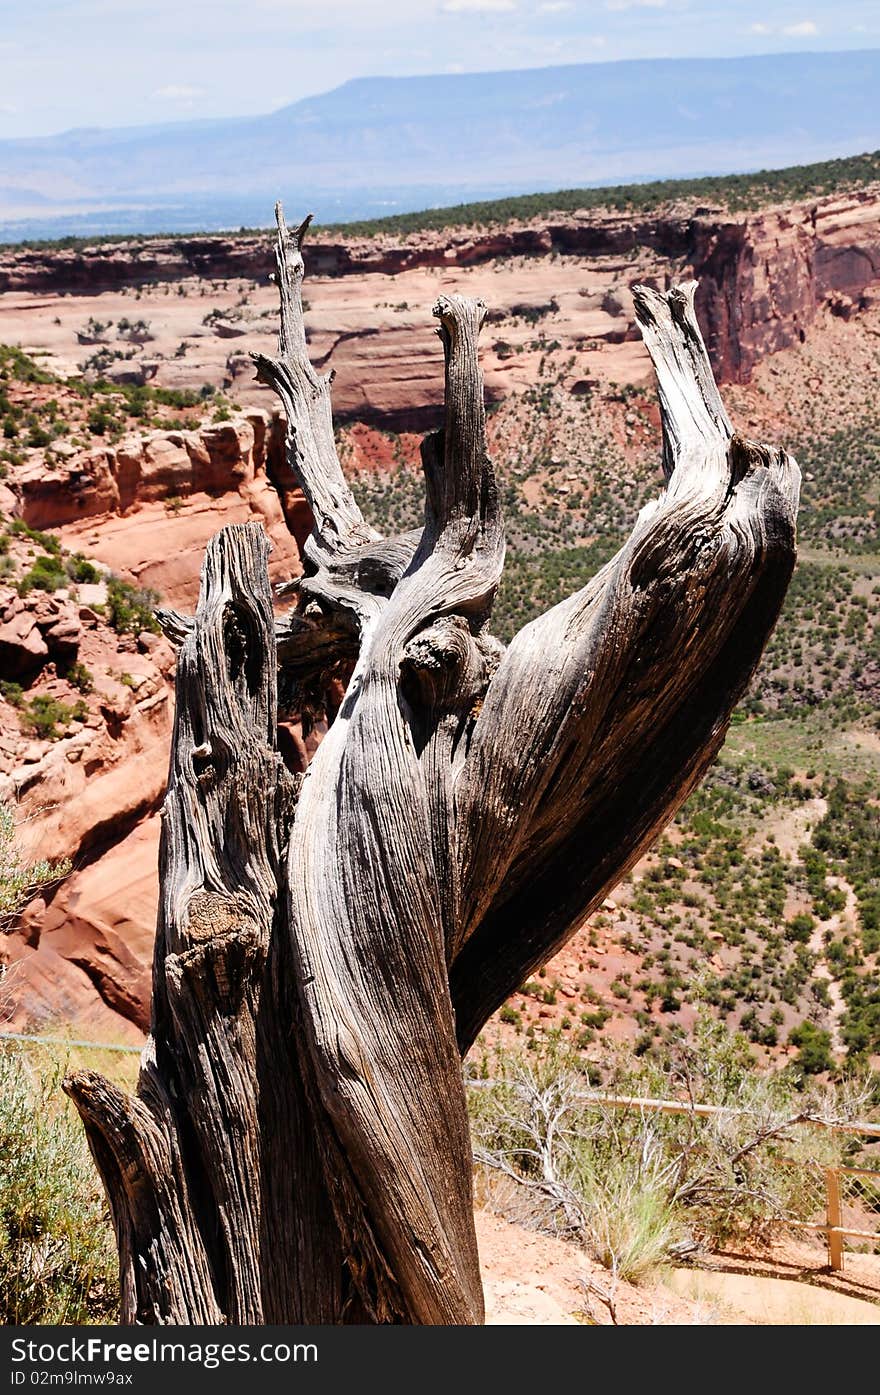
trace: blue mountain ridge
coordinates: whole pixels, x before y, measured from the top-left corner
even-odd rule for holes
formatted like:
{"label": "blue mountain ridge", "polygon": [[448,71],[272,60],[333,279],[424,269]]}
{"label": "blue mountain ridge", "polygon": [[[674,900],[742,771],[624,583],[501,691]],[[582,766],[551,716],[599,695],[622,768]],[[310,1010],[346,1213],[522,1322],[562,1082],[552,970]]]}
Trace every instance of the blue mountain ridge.
{"label": "blue mountain ridge", "polygon": [[515,71],[351,80],[322,95],[291,103],[265,116],[192,121],[113,129],[76,129],[53,137],[0,142],[0,225],[51,223],[57,231],[114,231],[114,219],[124,231],[227,226],[266,220],[279,193],[298,208],[309,203],[323,220],[354,218],[510,193],[713,173],[730,173],[816,161],[880,147],[880,50],[713,59],[668,59],[568,65]]}

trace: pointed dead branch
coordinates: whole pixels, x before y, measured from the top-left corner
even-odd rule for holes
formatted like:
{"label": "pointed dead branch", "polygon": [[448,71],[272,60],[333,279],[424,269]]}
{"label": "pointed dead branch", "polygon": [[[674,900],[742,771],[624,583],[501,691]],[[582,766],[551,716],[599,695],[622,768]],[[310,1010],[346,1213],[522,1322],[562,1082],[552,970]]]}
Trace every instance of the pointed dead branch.
{"label": "pointed dead branch", "polygon": [[284,406],[287,420],[287,445],[289,461],[309,503],[315,522],[315,538],[321,550],[330,554],[376,536],[366,524],[341,470],[334,441],[330,397],[331,376],[316,373],[307,355],[302,300],[303,260],[301,247],[311,218],[310,214],[292,235],[286,225],[280,201],[276,206],[277,239],[275,248],[276,276],[280,299],[279,357],[253,356],[259,378],[277,392]]}

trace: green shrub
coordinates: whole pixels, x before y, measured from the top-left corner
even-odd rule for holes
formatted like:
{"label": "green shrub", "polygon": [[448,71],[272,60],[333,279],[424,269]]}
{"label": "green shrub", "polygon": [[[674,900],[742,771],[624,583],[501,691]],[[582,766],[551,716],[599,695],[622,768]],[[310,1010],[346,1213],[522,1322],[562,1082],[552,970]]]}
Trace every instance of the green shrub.
{"label": "green shrub", "polygon": [[119,633],[139,633],[143,631],[158,633],[160,628],[153,612],[160,599],[159,593],[149,589],[138,588],[117,577],[111,577],[108,583],[107,613],[111,626]]}
{"label": "green shrub", "polygon": [[29,383],[48,384],[55,381],[54,375],[39,367],[34,360],[17,347],[0,344],[0,380],[13,379],[20,382]]}
{"label": "green shrub", "polygon": [[39,423],[35,423],[30,427],[29,431],[27,444],[31,447],[36,448],[42,448],[49,445],[53,439],[52,434],[48,431]]}
{"label": "green shrub", "polygon": [[98,583],[101,579],[101,572],[87,559],[82,554],[77,552],[67,558],[65,565],[68,576],[75,582],[83,584]]}
{"label": "green shrub", "polygon": [[785,929],[786,939],[801,943],[809,943],[815,924],[814,917],[807,913],[802,913],[794,916],[790,921],[786,922]]}
{"label": "green shrub", "polygon": [[44,549],[45,552],[55,555],[60,555],[61,549],[60,540],[53,534],[34,529],[21,519],[14,519],[10,525],[10,532],[16,535],[25,537]]}
{"label": "green shrub", "polygon": [[6,1044],[0,1045],[0,1322],[6,1325],[112,1323],[118,1302],[115,1251],[103,1196],[81,1126],[60,1092],[59,1071],[43,1064],[42,1073],[38,1066],[39,1058]]}
{"label": "green shrub", "polygon": [[30,569],[20,580],[17,588],[20,596],[24,597],[35,589],[52,593],[67,586],[68,577],[63,565],[57,556],[44,554],[36,558]]}
{"label": "green shrub", "polygon": [[101,404],[90,409],[87,418],[88,429],[92,435],[104,436],[116,423],[115,418],[105,405]]}
{"label": "green shrub", "polygon": [[86,665],[80,661],[76,661],[64,670],[62,676],[74,687],[84,694],[92,693],[94,686],[93,675]]}
{"label": "green shrub", "polygon": [[835,1065],[831,1050],[831,1037],[829,1032],[808,1021],[804,1021],[789,1032],[788,1041],[799,1048],[795,1064],[805,1074],[818,1074],[833,1070]]}
{"label": "green shrub", "polygon": [[78,700],[74,705],[70,706],[47,694],[38,694],[21,706],[21,722],[23,729],[41,739],[48,740],[56,740],[61,734],[57,728],[58,723],[65,727],[72,721],[83,722],[88,715],[88,708],[83,698]]}

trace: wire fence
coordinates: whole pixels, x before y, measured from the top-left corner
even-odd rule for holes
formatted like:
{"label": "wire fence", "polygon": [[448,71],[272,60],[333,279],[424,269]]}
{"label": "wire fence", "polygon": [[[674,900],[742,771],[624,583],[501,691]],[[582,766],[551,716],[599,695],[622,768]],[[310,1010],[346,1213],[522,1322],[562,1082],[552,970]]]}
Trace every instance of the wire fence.
{"label": "wire fence", "polygon": [[[787,1156],[781,1149],[774,1158],[775,1165],[800,1170],[802,1186],[811,1199],[806,1208],[808,1219],[789,1219],[785,1223],[793,1229],[824,1236],[829,1269],[839,1272],[843,1270],[847,1249],[859,1248],[870,1253],[880,1253],[880,1169],[815,1162],[801,1156]],[[595,1104],[608,1107],[707,1117],[732,1113],[724,1107],[661,1099],[595,1094]],[[791,1126],[801,1130],[824,1130],[856,1139],[880,1143],[880,1125],[864,1122],[826,1123],[816,1118]]]}
{"label": "wire fence", "polygon": [[3,1031],[0,1034],[0,1043],[6,1040],[34,1043],[44,1045],[61,1046],[69,1048],[86,1049],[111,1052],[140,1054],[143,1048],[139,1046],[81,1040],[64,1037],[59,1037]]}
{"label": "wire fence", "polygon": [[[793,1229],[824,1236],[829,1269],[839,1272],[843,1270],[847,1251],[855,1246],[873,1253],[880,1253],[880,1169],[812,1161],[799,1150],[795,1156],[787,1156],[781,1149],[774,1158],[775,1165],[800,1170],[802,1187],[808,1194],[807,1219],[787,1219],[786,1224]],[[736,1113],[727,1107],[646,1097],[607,1095],[596,1093],[589,1097],[597,1106],[708,1118]],[[91,1041],[36,1034],[0,1031],[0,1044],[7,1041],[140,1055],[142,1046]],[[792,1126],[801,1129],[823,1129],[880,1144],[880,1125],[865,1122],[827,1123],[812,1119]],[[468,1083],[477,1088],[496,1083],[488,1080],[473,1080]]]}
{"label": "wire fence", "polygon": [[794,1228],[824,1235],[827,1247],[828,1267],[836,1271],[843,1271],[846,1249],[853,1246],[875,1252],[880,1248],[880,1170],[839,1166],[806,1168],[801,1164],[805,1177],[813,1177],[814,1203],[814,1219],[788,1222]]}

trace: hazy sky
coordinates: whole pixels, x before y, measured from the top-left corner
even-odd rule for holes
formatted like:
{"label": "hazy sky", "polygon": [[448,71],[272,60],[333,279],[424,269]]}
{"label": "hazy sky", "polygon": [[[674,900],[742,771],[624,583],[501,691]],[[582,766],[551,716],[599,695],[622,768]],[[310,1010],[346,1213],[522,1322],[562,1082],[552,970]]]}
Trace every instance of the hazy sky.
{"label": "hazy sky", "polygon": [[264,113],[295,99],[330,89],[352,77],[498,69],[644,57],[727,56],[756,53],[880,47],[879,0],[715,0],[434,0],[140,0],[0,0],[0,137],[42,135],[78,126],[114,126],[193,118]]}

